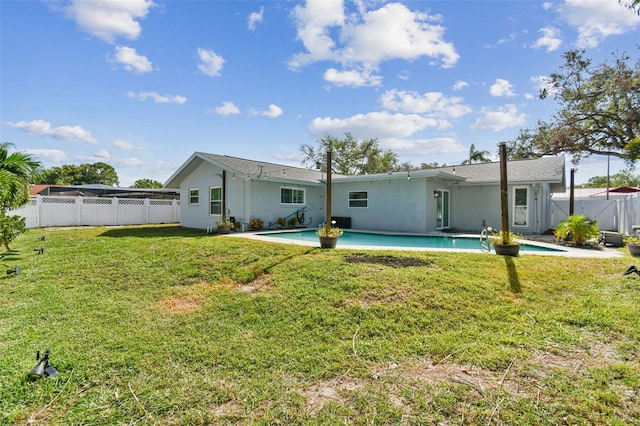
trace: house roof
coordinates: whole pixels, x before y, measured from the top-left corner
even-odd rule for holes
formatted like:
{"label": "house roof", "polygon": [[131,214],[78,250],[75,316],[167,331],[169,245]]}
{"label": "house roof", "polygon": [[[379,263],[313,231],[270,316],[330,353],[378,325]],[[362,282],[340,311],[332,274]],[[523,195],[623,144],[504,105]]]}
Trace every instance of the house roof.
{"label": "house roof", "polygon": [[[207,162],[222,168],[228,172],[244,178],[258,179],[263,178],[273,181],[288,182],[303,182],[321,185],[326,176],[320,171],[228,156],[196,152],[166,181],[165,187],[179,188],[181,182],[201,164]],[[350,176],[333,174],[336,183],[367,180],[392,180],[425,177],[434,177],[465,185],[499,184],[500,180],[500,166],[498,162],[439,167],[439,168]],[[564,157],[545,157],[534,159],[509,161],[507,169],[509,184],[525,184],[540,182],[551,183],[553,191],[562,192],[565,187],[565,162]]]}
{"label": "house roof", "polygon": [[201,152],[196,152],[165,182],[165,187],[178,188],[182,180],[201,164],[207,162],[222,168],[233,175],[238,175],[238,177],[250,179],[267,179],[271,181],[290,182],[302,182],[319,185],[324,178],[326,174],[318,170],[313,170],[297,167],[247,159],[224,155],[220,155]]}
{"label": "house roof", "polygon": [[52,196],[70,196],[103,197],[134,198],[176,199],[179,198],[179,193],[175,189],[159,188],[161,189],[116,187],[100,184],[76,185],[60,185],[38,184],[30,187],[30,194],[33,196],[39,195]]}
{"label": "house roof", "polygon": [[[574,188],[574,199],[607,199],[607,192],[606,188]],[[623,186],[623,187],[609,188],[609,198],[621,198],[633,193],[640,192],[640,188]],[[566,192],[554,194],[553,199],[570,199],[570,188],[566,188]]]}
{"label": "house roof", "polygon": [[[546,182],[554,184],[562,184],[563,189],[565,186],[565,161],[564,157],[542,157],[542,158],[508,161],[507,168],[507,179],[510,184],[542,182]],[[500,182],[500,162],[491,162],[489,163],[478,163],[443,167],[442,169],[466,178],[464,184],[470,185],[487,184],[494,184]]]}

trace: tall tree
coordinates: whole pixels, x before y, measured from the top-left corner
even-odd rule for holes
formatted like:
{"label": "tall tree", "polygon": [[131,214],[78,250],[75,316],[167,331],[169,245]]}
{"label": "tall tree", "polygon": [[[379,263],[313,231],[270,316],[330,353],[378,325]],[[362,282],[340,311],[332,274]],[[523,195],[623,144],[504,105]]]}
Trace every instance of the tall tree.
{"label": "tall tree", "polygon": [[469,158],[461,163],[464,164],[469,164],[477,162],[487,163],[492,161],[486,156],[490,155],[489,151],[483,150],[476,150],[475,145],[471,144],[469,152]]}
{"label": "tall tree", "polygon": [[133,188],[145,188],[158,189],[163,188],[163,184],[160,182],[155,180],[149,179],[140,179],[135,181],[135,183],[130,187]]}
{"label": "tall tree", "polygon": [[74,185],[97,184],[101,184],[113,186],[118,186],[119,180],[115,169],[111,166],[103,162],[98,162],[93,164],[69,165],[65,165],[45,170],[39,183],[59,185]]}
{"label": "tall tree", "polygon": [[30,183],[37,178],[41,170],[41,164],[30,155],[16,151],[9,153],[9,147],[14,145],[4,142],[0,144],[0,237],[7,251],[10,250],[9,243],[18,234],[25,231],[25,219],[16,215],[7,216],[8,210],[20,207],[28,203],[30,197],[29,188]]}
{"label": "tall tree", "polygon": [[319,140],[316,147],[305,143],[299,147],[303,157],[302,163],[314,167],[319,164],[326,168],[326,151],[332,150],[332,172],[347,175],[357,175],[371,173],[382,173],[398,169],[398,156],[390,150],[383,150],[379,147],[377,138],[367,139],[360,142],[347,132],[344,139],[339,139],[328,135]]}
{"label": "tall tree", "polygon": [[518,140],[528,142],[527,149],[537,155],[569,153],[573,156],[573,163],[577,164],[583,158],[593,155],[609,155],[623,159],[631,168],[640,157],[640,59],[634,64],[630,63],[630,58],[627,54],[615,55],[613,65],[606,62],[592,68],[590,59],[584,57],[584,51],[572,50],[564,54],[565,63],[559,71],[551,74],[549,88],[543,89],[539,95],[542,100],[552,95],[560,104],[560,108],[549,122],[539,121],[536,130],[522,130]]}

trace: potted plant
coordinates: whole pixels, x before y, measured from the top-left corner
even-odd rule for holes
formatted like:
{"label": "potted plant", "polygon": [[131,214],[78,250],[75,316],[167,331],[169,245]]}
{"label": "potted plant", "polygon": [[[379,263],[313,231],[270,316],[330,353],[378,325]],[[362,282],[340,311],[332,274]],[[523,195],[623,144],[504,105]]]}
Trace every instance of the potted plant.
{"label": "potted plant", "polygon": [[630,236],[625,238],[625,242],[628,248],[630,254],[635,257],[640,257],[640,237],[634,236]]}
{"label": "potted plant", "polygon": [[277,220],[277,224],[281,227],[279,228],[284,228],[286,226],[287,222],[285,218],[281,217],[280,216]]}
{"label": "potted plant", "polygon": [[253,218],[255,219],[251,219],[250,224],[250,228],[253,230],[262,230],[264,227],[264,221],[258,218]]}
{"label": "potted plant", "polygon": [[238,221],[235,221],[232,228],[235,232],[240,232],[240,231],[242,227],[242,223]]}
{"label": "potted plant", "polygon": [[220,234],[229,234],[231,227],[234,225],[232,221],[226,220],[216,221],[217,229],[217,233]]}
{"label": "potted plant", "polygon": [[519,254],[520,245],[519,240],[519,235],[516,234],[510,231],[495,231],[490,227],[486,229],[492,233],[489,238],[490,241],[494,248],[496,254],[517,257]]}
{"label": "potted plant", "polygon": [[598,237],[599,231],[596,221],[583,215],[573,215],[559,223],[554,233],[557,242],[565,241],[569,241],[576,246],[583,246],[587,240]]}
{"label": "potted plant", "polygon": [[289,218],[288,223],[289,227],[296,227],[297,223],[298,225],[298,220],[296,216],[293,216]]}
{"label": "potted plant", "polygon": [[321,248],[335,248],[337,243],[337,238],[344,234],[341,228],[334,226],[336,222],[335,219],[328,224],[326,223],[316,230],[316,234],[319,236],[320,244]]}

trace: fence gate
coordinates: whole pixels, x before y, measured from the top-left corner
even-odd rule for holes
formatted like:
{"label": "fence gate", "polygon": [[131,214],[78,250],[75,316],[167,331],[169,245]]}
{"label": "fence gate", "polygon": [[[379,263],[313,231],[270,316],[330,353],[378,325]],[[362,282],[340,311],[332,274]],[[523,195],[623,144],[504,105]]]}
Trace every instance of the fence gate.
{"label": "fence gate", "polygon": [[[618,221],[618,204],[616,200],[574,200],[574,215],[583,215],[596,220],[598,227],[602,230],[618,231],[619,224]],[[551,199],[551,222],[552,228],[556,229],[559,223],[569,217],[569,199],[563,199],[555,200]]]}

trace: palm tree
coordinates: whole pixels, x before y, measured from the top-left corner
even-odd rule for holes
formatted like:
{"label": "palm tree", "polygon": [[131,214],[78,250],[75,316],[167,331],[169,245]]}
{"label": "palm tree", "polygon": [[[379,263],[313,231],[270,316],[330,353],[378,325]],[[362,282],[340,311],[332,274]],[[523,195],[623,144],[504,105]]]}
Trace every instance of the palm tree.
{"label": "palm tree", "polygon": [[475,145],[471,144],[469,152],[469,159],[463,161],[462,164],[470,164],[476,162],[487,163],[492,161],[486,156],[490,155],[489,151],[480,151],[475,149]]}
{"label": "palm tree", "polygon": [[30,155],[16,151],[9,154],[9,147],[14,145],[4,142],[0,144],[0,199],[1,203],[0,210],[5,211],[9,208],[14,208],[24,206],[29,200],[29,184],[41,173],[41,164]]}
{"label": "palm tree", "polygon": [[7,216],[6,214],[9,209],[20,207],[28,203],[30,195],[29,190],[29,185],[41,173],[41,164],[30,155],[15,151],[9,154],[9,147],[14,145],[3,141],[0,146],[0,238],[6,249],[10,251],[9,243],[16,235],[24,230],[24,219],[17,216]]}

